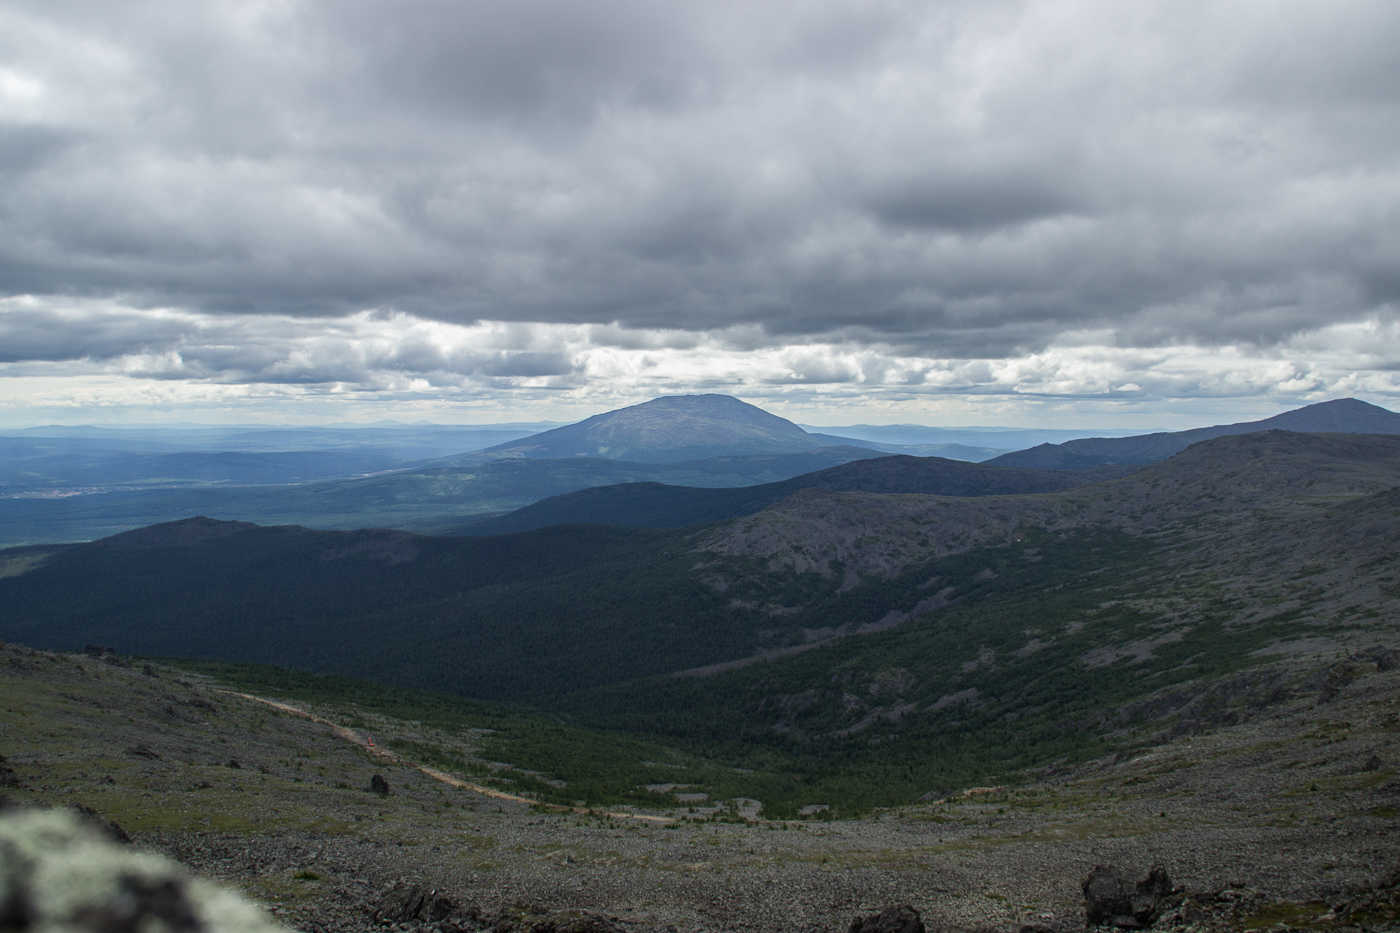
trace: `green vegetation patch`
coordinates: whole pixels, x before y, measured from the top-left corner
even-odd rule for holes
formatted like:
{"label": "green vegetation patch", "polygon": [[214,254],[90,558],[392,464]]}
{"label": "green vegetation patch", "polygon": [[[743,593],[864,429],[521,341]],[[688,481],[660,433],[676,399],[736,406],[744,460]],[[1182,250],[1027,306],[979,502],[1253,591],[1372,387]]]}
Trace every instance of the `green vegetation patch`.
{"label": "green vegetation patch", "polygon": [[169,659],[165,663],[204,675],[241,692],[311,704],[338,721],[364,723],[367,714],[465,736],[476,751],[471,757],[438,743],[394,734],[382,741],[412,761],[548,803],[593,806],[632,805],[649,808],[671,808],[678,805],[673,793],[647,790],[647,785],[679,785],[688,793],[706,793],[713,797],[752,796],[757,788],[789,789],[790,778],[765,774],[738,774],[732,767],[652,741],[610,731],[563,724],[555,716],[436,693],[330,675],[314,674],[262,665]]}
{"label": "green vegetation patch", "polygon": [[[1197,698],[1194,693],[1133,705],[1152,692],[1187,681],[1207,682],[1253,663],[1248,654],[1281,631],[1231,630],[1228,608],[1182,624],[1151,608],[1163,598],[1151,588],[1157,552],[1147,541],[1115,533],[1056,535],[1028,530],[1017,545],[972,551],[907,569],[892,580],[870,580],[803,613],[804,623],[814,629],[878,619],[890,608],[907,608],[948,587],[955,603],[883,632],[836,641],[792,657],[706,676],[652,678],[575,694],[563,703],[579,723],[649,736],[782,779],[751,795],[764,801],[763,816],[784,819],[824,803],[831,817],[852,815],[973,786],[1023,781],[1031,769],[1086,760],[1127,746],[1139,730],[1194,697],[1206,716],[1225,721],[1233,701],[1228,691]],[[785,591],[766,580],[753,585],[800,599],[832,584],[817,574],[792,575]],[[743,578],[729,592],[745,593]]]}

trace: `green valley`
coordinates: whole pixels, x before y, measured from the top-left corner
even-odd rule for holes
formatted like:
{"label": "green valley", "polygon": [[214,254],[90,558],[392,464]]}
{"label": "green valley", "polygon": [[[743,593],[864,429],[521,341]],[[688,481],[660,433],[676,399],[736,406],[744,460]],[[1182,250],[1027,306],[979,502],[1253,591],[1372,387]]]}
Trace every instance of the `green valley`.
{"label": "green valley", "polygon": [[1393,637],[1394,561],[1400,539],[1394,488],[1400,484],[1400,437],[1266,433],[1214,439],[1130,476],[1055,492],[963,497],[802,489],[756,515],[672,531],[575,524],[495,537],[438,538],[383,531],[329,532],[195,520],[134,531],[89,545],[4,551],[4,638],[47,647],[112,646],[122,652],[273,664],[532,708],[570,725],[657,744],[752,775],[747,793],[775,815],[820,805],[840,814],[908,802],[931,792],[1009,780],[1057,761],[1074,762],[1158,733],[1196,729],[1264,703],[1283,686],[1273,658],[1373,647]]}

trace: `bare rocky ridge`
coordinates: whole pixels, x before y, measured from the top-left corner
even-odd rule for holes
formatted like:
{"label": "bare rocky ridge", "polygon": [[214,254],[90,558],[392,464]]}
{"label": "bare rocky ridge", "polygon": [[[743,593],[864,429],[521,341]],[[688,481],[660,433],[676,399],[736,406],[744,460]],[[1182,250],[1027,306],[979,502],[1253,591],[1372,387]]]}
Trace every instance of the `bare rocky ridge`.
{"label": "bare rocky ridge", "polygon": [[[1123,602],[1155,620],[1152,635],[1103,644],[1080,659],[1092,669],[1123,659],[1146,660],[1160,646],[1180,639],[1195,626],[1225,614],[1227,630],[1256,629],[1282,622],[1296,630],[1265,651],[1308,653],[1316,640],[1352,648],[1397,644],[1400,591],[1400,437],[1361,435],[1305,435],[1278,431],[1208,440],[1133,476],[1054,494],[970,499],[910,495],[894,496],[806,490],[759,514],[707,529],[693,539],[702,551],[764,558],[772,568],[843,575],[842,589],[851,589],[867,577],[888,578],[929,559],[1023,541],[1029,533],[1113,528],[1155,543],[1153,570],[1103,598]],[[728,588],[732,581],[716,570],[708,570],[713,586]],[[1298,627],[1330,632],[1325,637],[1297,635]],[[829,639],[863,633],[854,628],[829,634]],[[915,607],[895,623],[928,611]],[[1042,643],[1032,640],[1022,650],[1030,654]],[[951,590],[941,604],[961,598]]]}
{"label": "bare rocky ridge", "polygon": [[1358,644],[1396,636],[1395,630],[1366,620],[1400,618],[1400,580],[1394,560],[1400,546],[1400,437],[1267,433],[1212,439],[1130,477],[1048,495],[966,499],[805,491],[761,513],[707,530],[695,539],[699,549],[766,558],[772,567],[829,573],[840,564],[850,588],[863,576],[889,577],[916,562],[1017,540],[1032,528],[1054,533],[1099,527],[1119,529],[1164,545],[1155,582],[1132,598],[1141,609],[1162,618],[1164,631],[1195,623],[1206,604],[1234,606],[1238,613],[1232,625],[1262,625],[1281,618],[1355,626]]}
{"label": "bare rocky ridge", "polygon": [[969,498],[834,492],[807,488],[762,512],[698,534],[695,540],[697,550],[766,558],[774,568],[830,573],[832,563],[839,562],[855,573],[890,576],[908,564],[1003,542],[1023,524],[1045,524],[1059,521],[1073,508],[1066,500],[1046,495]]}
{"label": "bare rocky ridge", "polygon": [[1221,438],[1195,445],[1170,460],[1126,477],[1048,495],[993,496],[975,499],[913,495],[892,496],[806,489],[764,511],[699,534],[697,549],[767,558],[775,567],[823,571],[835,560],[862,574],[890,575],[908,564],[1003,541],[1022,527],[1040,526],[1055,531],[1104,526],[1141,534],[1157,534],[1207,522],[1207,530],[1233,532],[1244,524],[1317,514],[1321,508],[1400,487],[1400,437],[1365,435],[1310,435],[1279,431]]}
{"label": "bare rocky ridge", "polygon": [[[893,905],[912,904],[930,929],[1069,930],[1085,926],[1084,880],[1096,866],[1114,866],[1134,883],[1156,864],[1169,871],[1174,893],[1153,923],[1157,929],[1396,929],[1393,867],[1400,865],[1400,666],[1384,648],[1337,659],[1335,647],[1281,656],[1219,706],[1208,698],[1225,684],[1157,696],[1163,712],[1135,752],[1031,774],[1029,782],[886,811],[866,820],[781,823],[735,819],[710,806],[669,824],[582,813],[550,812],[444,785],[404,762],[387,761],[341,738],[327,725],[286,715],[176,672],[8,647],[0,651],[0,733],[15,803],[87,806],[117,823],[140,845],[168,853],[208,876],[242,887],[294,928],[312,931],[407,930],[842,930]],[[376,719],[375,735],[423,737],[422,726]],[[369,792],[373,774],[387,778],[388,795]]]}

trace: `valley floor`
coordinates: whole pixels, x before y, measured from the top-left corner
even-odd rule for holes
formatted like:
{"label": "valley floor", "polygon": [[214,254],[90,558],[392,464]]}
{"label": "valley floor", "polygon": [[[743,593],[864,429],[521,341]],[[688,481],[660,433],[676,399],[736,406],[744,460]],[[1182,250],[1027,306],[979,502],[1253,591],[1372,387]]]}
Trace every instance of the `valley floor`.
{"label": "valley floor", "polygon": [[[932,928],[1084,928],[1083,878],[1097,865],[1115,865],[1136,877],[1157,864],[1210,909],[1199,928],[1396,928],[1394,903],[1349,915],[1336,913],[1400,866],[1400,669],[1368,659],[1292,661],[1294,678],[1322,685],[1207,734],[1184,735],[1017,785],[884,811],[864,820],[777,822],[743,818],[744,804],[653,813],[668,820],[550,810],[446,785],[406,762],[375,754],[392,736],[421,737],[415,724],[378,720],[368,724],[377,748],[356,744],[327,724],[284,713],[179,671],[10,647],[0,648],[0,784],[14,803],[87,806],[121,825],[139,844],[166,851],[203,873],[242,888],[295,928],[314,931],[417,929],[420,921],[374,915],[385,890],[400,880],[444,893],[484,920],[586,910],[596,927],[635,930],[844,930],[854,917],[908,902]],[[388,780],[387,797],[368,790],[374,773]]]}

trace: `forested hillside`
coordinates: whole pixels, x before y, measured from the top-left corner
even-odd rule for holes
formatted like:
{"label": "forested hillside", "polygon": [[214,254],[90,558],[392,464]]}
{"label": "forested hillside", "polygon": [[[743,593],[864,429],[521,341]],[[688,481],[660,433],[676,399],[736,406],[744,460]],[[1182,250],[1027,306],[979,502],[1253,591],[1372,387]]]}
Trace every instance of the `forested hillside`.
{"label": "forested hillside", "polygon": [[1136,468],[1108,466],[1076,471],[999,468],[935,457],[894,456],[861,460],[777,482],[734,489],[702,489],[656,483],[634,483],[595,487],[549,498],[505,515],[465,525],[460,530],[467,534],[500,534],[571,523],[597,523],[645,527],[677,527],[725,520],[755,513],[802,489],[934,495],[963,497],[1058,491],[1129,474]]}
{"label": "forested hillside", "polygon": [[757,770],[804,776],[781,798],[794,805],[831,797],[854,809],[902,799],[916,788],[986,779],[1058,757],[1087,756],[1130,725],[1258,700],[1272,689],[1268,675],[1247,673],[1276,653],[1344,643],[1352,650],[1395,637],[1400,547],[1400,437],[1272,432],[1215,439],[1128,477],[1056,492],[972,498],[805,489],[752,516],[681,531],[569,525],[491,538],[435,538],[390,532],[319,532],[198,520],[140,530],[88,545],[3,551],[0,596],[7,608],[0,637],[70,649],[92,641],[125,652],[273,663],[546,708],[583,725],[645,736]]}

